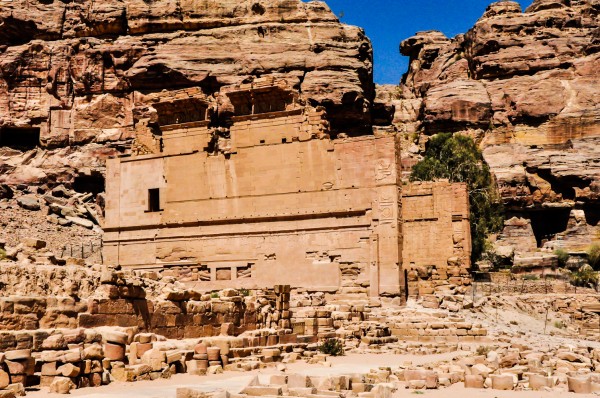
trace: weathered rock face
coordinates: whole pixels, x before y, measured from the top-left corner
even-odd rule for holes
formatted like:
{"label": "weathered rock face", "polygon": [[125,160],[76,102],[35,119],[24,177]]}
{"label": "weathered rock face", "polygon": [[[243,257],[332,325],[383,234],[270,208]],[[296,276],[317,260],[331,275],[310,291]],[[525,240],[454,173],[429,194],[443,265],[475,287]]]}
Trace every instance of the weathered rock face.
{"label": "weathered rock face", "polygon": [[374,91],[372,80],[372,48],[362,29],[341,24],[324,3],[295,0],[232,1],[193,0],[125,1],[121,0],[69,2],[16,0],[2,5],[0,12],[0,181],[11,183],[35,183],[73,178],[81,167],[102,170],[103,158],[126,151],[135,134],[136,120],[132,111],[140,95],[178,87],[199,87],[208,95],[215,95],[222,86],[250,81],[255,77],[270,75],[287,81],[301,93],[303,102],[326,107],[333,129],[351,133],[368,131],[370,127],[370,112]]}
{"label": "weathered rock face", "polygon": [[531,209],[564,208],[568,219],[569,209],[576,207],[584,209],[589,224],[597,225],[597,210],[600,187],[600,169],[597,162],[600,152],[600,27],[599,19],[600,4],[599,0],[537,0],[524,13],[517,2],[506,1],[492,4],[470,31],[451,39],[438,32],[421,32],[401,43],[401,53],[410,57],[410,67],[393,102],[396,110],[394,121],[401,131],[413,136],[405,149],[415,162],[429,135],[444,131],[467,133],[478,139],[499,185],[502,196],[509,209],[517,214]]}

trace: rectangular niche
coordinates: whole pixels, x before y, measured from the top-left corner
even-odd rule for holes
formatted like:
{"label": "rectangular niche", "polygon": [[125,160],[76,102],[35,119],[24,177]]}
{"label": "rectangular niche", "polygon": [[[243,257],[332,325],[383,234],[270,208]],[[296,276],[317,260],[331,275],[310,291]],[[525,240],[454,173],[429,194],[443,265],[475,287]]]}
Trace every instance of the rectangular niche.
{"label": "rectangular niche", "polygon": [[0,129],[0,147],[4,146],[23,151],[34,149],[40,146],[40,128],[33,127],[21,128],[7,127]]}

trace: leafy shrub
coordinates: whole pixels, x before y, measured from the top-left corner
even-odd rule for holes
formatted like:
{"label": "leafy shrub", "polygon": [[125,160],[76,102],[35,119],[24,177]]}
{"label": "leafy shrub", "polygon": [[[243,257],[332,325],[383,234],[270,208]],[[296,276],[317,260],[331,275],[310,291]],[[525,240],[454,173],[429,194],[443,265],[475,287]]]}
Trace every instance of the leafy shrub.
{"label": "leafy shrub", "polygon": [[333,356],[340,356],[344,355],[344,350],[343,343],[342,339],[330,338],[320,345],[319,349],[322,353]]}
{"label": "leafy shrub", "polygon": [[471,215],[470,220],[472,243],[472,262],[474,263],[480,259],[485,251],[486,240],[489,235],[500,231],[504,224],[503,207],[488,165],[484,161],[482,153],[471,138],[461,135],[454,135],[450,133],[442,133],[432,137],[428,143],[424,159],[414,166],[410,177],[411,181],[434,181],[440,179],[447,179],[451,182],[463,182],[467,184],[469,194]]}
{"label": "leafy shrub", "polygon": [[563,329],[567,326],[560,320],[558,320],[554,322],[554,327],[558,329]]}
{"label": "leafy shrub", "polygon": [[214,292],[212,293],[211,293],[210,297],[213,298],[219,298],[219,294],[218,292]]}
{"label": "leafy shrub", "polygon": [[598,284],[598,274],[592,267],[588,265],[584,265],[577,271],[571,273],[571,282],[574,286],[587,287],[593,287],[595,288]]}
{"label": "leafy shrub", "polygon": [[554,254],[557,255],[558,259],[558,262],[559,266],[564,268],[566,265],[569,258],[569,253],[566,251],[562,249],[558,249],[554,251]]}
{"label": "leafy shrub", "polygon": [[491,265],[493,270],[499,270],[509,268],[512,266],[512,262],[506,261],[509,259],[504,258],[496,252],[494,245],[489,240],[485,239],[483,248],[483,252],[480,259],[488,261]]}
{"label": "leafy shrub", "polygon": [[527,281],[535,281],[539,280],[539,276],[534,274],[523,275],[523,279]]}
{"label": "leafy shrub", "polygon": [[0,261],[5,259],[6,257],[6,251],[2,248],[0,248]]}
{"label": "leafy shrub", "polygon": [[241,296],[246,297],[250,296],[250,290],[243,288],[239,290]]}
{"label": "leafy shrub", "polygon": [[491,351],[491,347],[487,346],[479,346],[476,350],[476,354],[479,356],[487,356],[487,354]]}
{"label": "leafy shrub", "polygon": [[586,254],[587,252],[588,261],[589,265],[595,270],[598,270],[600,267],[600,245],[596,244],[594,244],[587,249]]}

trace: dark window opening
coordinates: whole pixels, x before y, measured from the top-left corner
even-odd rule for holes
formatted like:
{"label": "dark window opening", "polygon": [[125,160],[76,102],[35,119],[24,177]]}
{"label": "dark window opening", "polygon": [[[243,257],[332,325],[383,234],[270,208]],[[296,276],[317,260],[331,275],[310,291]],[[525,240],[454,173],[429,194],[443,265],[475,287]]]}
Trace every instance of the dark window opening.
{"label": "dark window opening", "polygon": [[282,141],[282,143],[287,143],[287,139],[285,138],[283,138]]}
{"label": "dark window opening", "polygon": [[4,128],[0,130],[0,146],[4,146],[19,150],[29,150],[34,149],[40,145],[40,128]]}
{"label": "dark window opening", "polygon": [[157,212],[161,211],[160,204],[160,190],[157,188],[153,189],[149,189],[148,192],[148,212]]}
{"label": "dark window opening", "polygon": [[101,173],[94,173],[91,175],[80,175],[75,178],[72,185],[73,190],[79,193],[91,193],[96,195],[105,191],[105,180]]}
{"label": "dark window opening", "polygon": [[260,140],[260,144],[265,144],[265,140]]}
{"label": "dark window opening", "polygon": [[207,116],[207,106],[205,102],[199,99],[192,99],[186,100],[182,100],[170,102],[166,102],[154,104],[153,106],[157,111],[159,125],[163,126],[168,125],[173,125],[201,121],[205,121]]}
{"label": "dark window opening", "polygon": [[570,209],[562,209],[539,211],[534,211],[529,214],[533,231],[539,248],[541,247],[545,241],[551,240],[555,238],[557,234],[566,231],[570,215]]}

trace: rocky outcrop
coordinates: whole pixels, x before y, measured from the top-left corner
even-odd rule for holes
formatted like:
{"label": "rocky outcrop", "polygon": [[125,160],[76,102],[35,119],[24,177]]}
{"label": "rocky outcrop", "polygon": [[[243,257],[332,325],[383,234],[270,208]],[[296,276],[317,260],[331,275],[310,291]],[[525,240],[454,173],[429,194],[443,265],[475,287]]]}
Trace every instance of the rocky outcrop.
{"label": "rocky outcrop", "polygon": [[531,209],[565,209],[568,218],[570,208],[584,209],[589,224],[597,225],[597,210],[600,187],[600,169],[597,162],[600,149],[600,36],[600,2],[596,0],[536,0],[524,13],[517,2],[503,1],[490,5],[480,20],[465,34],[449,39],[439,32],[422,32],[402,42],[400,49],[402,54],[410,57],[410,68],[390,102],[395,106],[394,124],[409,138],[404,149],[410,159],[403,162],[409,165],[416,161],[430,135],[445,131],[466,133],[477,139],[494,174],[508,210],[518,215]]}
{"label": "rocky outcrop", "polygon": [[198,87],[208,96],[216,95],[222,86],[249,82],[258,77],[272,76],[286,81],[301,94],[302,100],[313,106],[325,106],[333,130],[369,131],[371,103],[374,95],[372,79],[372,48],[362,29],[341,24],[323,2],[304,3],[300,0],[222,1],[217,4],[207,0],[196,1],[162,0],[152,2],[115,0],[103,1],[56,2],[15,0],[3,4],[0,12],[0,182],[35,184],[46,182],[69,182],[84,168],[103,172],[103,158],[128,151],[137,123],[133,110],[145,94],[173,88]]}

